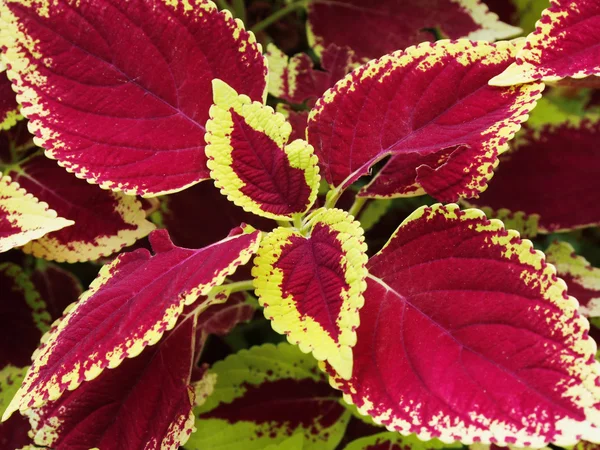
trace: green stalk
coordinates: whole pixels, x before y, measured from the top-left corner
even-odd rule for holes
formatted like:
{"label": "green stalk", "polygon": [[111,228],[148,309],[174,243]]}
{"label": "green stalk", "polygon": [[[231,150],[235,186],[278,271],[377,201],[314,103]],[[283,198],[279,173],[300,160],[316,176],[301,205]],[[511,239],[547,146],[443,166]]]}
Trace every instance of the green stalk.
{"label": "green stalk", "polygon": [[283,17],[296,10],[304,8],[306,4],[306,0],[301,0],[290,4],[276,11],[272,14],[256,24],[250,29],[251,32],[256,33],[261,31],[273,24]]}

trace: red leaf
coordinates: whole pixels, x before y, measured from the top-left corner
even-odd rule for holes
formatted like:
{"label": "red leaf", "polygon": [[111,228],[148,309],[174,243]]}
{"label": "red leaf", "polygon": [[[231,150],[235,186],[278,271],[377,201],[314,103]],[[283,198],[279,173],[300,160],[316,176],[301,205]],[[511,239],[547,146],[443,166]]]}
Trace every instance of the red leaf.
{"label": "red leaf", "polygon": [[193,426],[193,390],[190,385],[194,343],[195,315],[191,315],[163,337],[158,344],[145,349],[140,356],[125,361],[116,369],[106,371],[94,380],[86,382],[74,391],[65,393],[60,399],[28,413],[33,426],[34,440],[37,445],[49,446],[57,450],[74,450],[94,448],[105,450],[176,450],[187,441]]}
{"label": "red leaf", "polygon": [[208,0],[167,1],[159,0],[93,0],[82,2],[71,0],[48,3],[45,8],[25,0],[8,0],[0,9],[7,31],[0,39],[0,45],[5,46],[9,73],[23,103],[22,113],[27,117],[40,145],[46,149],[47,155],[80,177],[109,189],[148,196],[177,191],[209,177],[204,152],[205,125],[212,100],[211,79],[218,77],[255,100],[262,100],[266,85],[266,65],[254,38],[226,11],[218,12],[216,6]]}
{"label": "red leaf", "polygon": [[21,117],[19,113],[19,106],[16,100],[16,94],[12,89],[11,84],[5,74],[0,73],[0,130],[6,130],[14,126]]}
{"label": "red leaf", "polygon": [[452,39],[463,38],[491,40],[502,39],[519,34],[519,29],[500,22],[495,14],[491,14],[483,3],[460,0],[437,0],[426,2],[419,0],[382,0],[375,2],[365,2],[361,0],[320,0],[310,2],[308,12],[308,31],[309,41],[319,55],[330,43],[349,47],[356,52],[356,60],[363,62],[421,42],[435,40],[435,30]]}
{"label": "red leaf", "polygon": [[23,250],[37,257],[52,260],[74,262],[93,260],[109,255],[127,246],[131,245],[154,229],[154,225],[145,220],[146,216],[139,201],[133,197],[105,190],[77,178],[41,154],[28,160],[16,171],[9,172],[13,179],[29,192],[50,205],[62,217],[75,221],[74,225],[46,235],[25,246]]}
{"label": "red leaf", "polygon": [[243,293],[234,293],[227,299],[226,303],[213,305],[207,308],[207,310],[200,315],[198,323],[198,328],[207,333],[223,336],[229,333],[239,323],[251,321],[256,308],[247,302]]}
{"label": "red leaf", "polygon": [[437,437],[446,442],[455,441],[540,446],[548,442],[564,445],[574,444],[582,437],[600,438],[600,431],[591,424],[599,424],[598,403],[600,397],[598,363],[594,360],[595,345],[587,333],[589,325],[577,312],[577,302],[566,294],[566,284],[557,278],[554,267],[545,263],[542,253],[534,250],[530,241],[521,241],[515,231],[504,231],[499,221],[488,221],[480,210],[460,211],[456,205],[438,205],[418,209],[398,229],[384,248],[369,261],[365,305],[360,314],[357,343],[353,349],[354,373],[348,382],[335,375],[334,382],[363,414],[370,414],[376,421],[404,434],[415,433],[422,439]]}
{"label": "red leaf", "polygon": [[489,79],[499,73],[513,61],[518,47],[510,43],[489,44],[462,40],[422,44],[366,64],[339,82],[319,100],[309,116],[308,137],[319,157],[323,175],[331,185],[344,188],[366,173],[374,163],[388,155],[393,155],[375,178],[359,195],[370,197],[391,197],[436,194],[445,200],[455,200],[460,197],[471,197],[484,189],[496,162],[496,156],[507,149],[507,144],[535,104],[544,86],[539,83],[504,89],[487,86]]}
{"label": "red leaf", "polygon": [[35,287],[46,305],[46,309],[51,317],[52,321],[59,319],[67,307],[71,304],[77,301],[82,292],[82,287],[78,279],[70,272],[54,264],[37,261],[39,262],[35,270],[31,275],[31,279]]}
{"label": "red leaf", "polygon": [[283,103],[279,103],[276,110],[283,115],[290,124],[292,128],[292,132],[290,135],[290,141],[298,139],[306,139],[306,133],[308,118],[308,111],[296,111],[292,109],[289,105]]}
{"label": "red leaf", "polygon": [[546,233],[590,226],[600,224],[600,211],[596,193],[600,191],[600,179],[597,174],[600,169],[600,154],[597,150],[597,143],[600,136],[600,122],[597,117],[584,120],[578,119],[573,123],[568,122],[536,128],[528,128],[515,143],[513,150],[500,158],[501,162],[489,187],[479,198],[469,200],[470,203],[479,207],[488,207],[495,211],[506,209],[514,213],[522,212],[529,216],[539,216],[538,223],[539,230]]}
{"label": "red leaf", "polygon": [[31,407],[39,407],[48,401],[57,400],[66,389],[73,390],[83,382],[94,379],[106,368],[116,368],[127,357],[137,356],[146,346],[156,344],[163,334],[174,326],[184,306],[192,304],[198,297],[207,295],[213,287],[221,284],[227,276],[234,272],[238,265],[246,263],[259,246],[260,232],[233,235],[224,240],[197,251],[173,246],[166,231],[160,230],[151,234],[150,239],[155,255],[144,249],[122,254],[111,264],[103,267],[98,277],[64,318],[43,339],[43,346],[36,352],[32,366],[20,390],[5,413],[5,418],[18,408],[24,411]]}

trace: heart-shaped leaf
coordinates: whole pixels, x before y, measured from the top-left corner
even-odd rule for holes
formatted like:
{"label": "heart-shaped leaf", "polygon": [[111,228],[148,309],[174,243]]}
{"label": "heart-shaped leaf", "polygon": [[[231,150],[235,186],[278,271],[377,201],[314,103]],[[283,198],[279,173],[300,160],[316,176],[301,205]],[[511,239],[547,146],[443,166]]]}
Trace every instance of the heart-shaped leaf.
{"label": "heart-shaped leaf", "polygon": [[150,239],[155,255],[144,249],[122,254],[110,264],[103,267],[95,281],[63,319],[44,336],[42,345],[34,355],[33,363],[19,392],[5,413],[5,418],[18,409],[25,411],[32,407],[38,407],[49,401],[57,400],[65,390],[74,390],[83,382],[96,378],[105,368],[117,368],[126,357],[135,357],[147,346],[157,343],[165,331],[172,329],[185,306],[208,294],[213,287],[219,285],[241,264],[245,264],[259,247],[260,231],[238,234],[197,251],[173,246],[165,230],[152,232]]}
{"label": "heart-shaped leaf", "polygon": [[219,12],[210,0],[155,0],[141,1],[103,0],[46,2],[41,0],[6,0],[0,5],[0,18],[4,23],[0,44],[5,50],[2,55],[22,107],[22,114],[28,118],[38,145],[46,149],[46,154],[80,177],[109,189],[147,196],[177,191],[209,177],[204,150],[205,125],[212,102],[211,80],[217,76],[255,100],[262,100],[266,87],[267,70],[260,48],[252,34],[245,31],[241,22],[233,19],[228,11]]}
{"label": "heart-shaped leaf", "polygon": [[192,431],[194,418],[192,411],[195,399],[190,384],[196,315],[191,315],[166,334],[156,345],[146,348],[137,358],[125,360],[117,369],[104,371],[98,378],[84,383],[74,391],[65,393],[59,400],[50,402],[40,408],[28,411],[35,443],[40,446],[59,449],[94,448],[121,450],[176,450],[185,443]]}
{"label": "heart-shaped leaf", "polygon": [[187,450],[198,450],[218,448],[227,448],[231,450],[262,450],[271,444],[279,444],[295,434],[304,436],[304,450],[334,450],[342,438],[351,414],[340,404],[341,398],[335,390],[330,387],[323,373],[318,370],[316,360],[304,354],[296,347],[283,343],[276,346],[268,344],[241,351],[215,364],[207,373],[217,375],[214,391],[201,406],[195,409],[197,430],[186,444]]}
{"label": "heart-shaped leaf", "polygon": [[305,237],[299,230],[280,227],[265,237],[255,260],[252,272],[259,302],[264,308],[264,314],[271,322],[274,330],[287,336],[291,343],[299,345],[302,351],[311,352],[319,360],[326,360],[344,376],[349,377],[352,371],[352,355],[351,348],[356,342],[355,330],[358,325],[358,311],[363,305],[362,293],[365,289],[366,263],[366,247],[359,223],[344,211],[335,209],[321,209],[311,214],[307,226],[310,230]]}
{"label": "heart-shaped leaf", "polygon": [[374,163],[389,155],[390,159],[374,179],[359,195],[369,197],[413,196],[428,193],[446,201],[473,196],[484,190],[497,162],[497,155],[507,150],[507,143],[514,135],[540,96],[544,85],[537,83],[508,88],[490,87],[487,82],[511,63],[518,49],[516,44],[505,42],[493,44],[460,40],[427,43],[385,56],[360,67],[338,83],[319,100],[309,115],[308,137],[319,158],[323,175],[330,185],[343,189],[366,174]]}
{"label": "heart-shaped leaf", "polygon": [[216,186],[234,203],[249,212],[272,219],[287,220],[304,213],[311,207],[316,199],[320,179],[316,156],[312,147],[303,140],[288,142],[292,129],[283,116],[259,102],[252,102],[247,95],[238,95],[235,90],[220,80],[213,80],[214,104],[210,111],[211,119],[207,122],[206,149],[209,167]]}
{"label": "heart-shaped leaf", "polygon": [[539,447],[549,442],[564,445],[574,444],[581,438],[599,440],[600,363],[594,360],[596,345],[588,335],[589,324],[577,311],[577,301],[566,295],[566,285],[529,241],[522,241],[516,232],[504,229],[499,221],[490,221],[478,210],[460,211],[457,205],[437,205],[419,209],[403,222],[383,249],[369,261],[365,306],[361,309],[357,343],[353,348],[354,370],[350,380],[344,380],[332,371],[334,384],[344,392],[346,400],[355,403],[361,413],[371,415],[375,421],[403,434],[416,433],[420,439],[438,438],[445,442],[459,440],[463,443],[477,442]]}
{"label": "heart-shaped leaf", "polygon": [[63,262],[76,262],[94,260],[111,254],[147,235],[156,227],[146,220],[146,215],[140,202],[134,197],[101,189],[77,178],[43,155],[39,155],[28,160],[15,171],[9,171],[9,175],[24,188],[41,200],[49,204],[61,216],[73,221],[75,225],[46,235],[25,245],[23,251],[36,257]]}
{"label": "heart-shaped leaf", "polygon": [[434,41],[437,33],[452,39],[465,38],[476,40],[491,40],[502,39],[519,34],[520,29],[499,21],[497,14],[490,13],[485,3],[468,0],[438,0],[426,2],[418,0],[382,0],[375,2],[366,2],[362,0],[310,0],[308,8],[308,32],[309,42],[319,55],[331,44],[350,47],[356,54],[356,61],[364,62],[424,41]]}
{"label": "heart-shaped leaf", "polygon": [[0,253],[18,246],[22,246],[30,241],[41,237],[48,233],[73,225],[73,221],[58,217],[56,212],[48,208],[47,204],[42,202],[22,188],[8,176],[0,175]]}
{"label": "heart-shaped leaf", "polygon": [[568,242],[555,242],[547,248],[545,252],[548,262],[552,263],[557,269],[557,273],[567,284],[569,294],[576,298],[579,303],[579,312],[586,317],[600,317],[600,268],[592,267],[590,263],[583,257],[576,254],[574,249]]}
{"label": "heart-shaped leaf", "polygon": [[[600,5],[597,0],[550,0],[550,7],[544,10],[535,30],[527,36],[526,44],[518,54],[515,62],[503,72],[489,82],[494,85],[504,86],[530,82],[535,80],[556,81],[568,77],[579,79],[591,76],[600,76],[600,50],[598,46],[600,39]],[[589,80],[594,87],[599,85],[598,79]]]}

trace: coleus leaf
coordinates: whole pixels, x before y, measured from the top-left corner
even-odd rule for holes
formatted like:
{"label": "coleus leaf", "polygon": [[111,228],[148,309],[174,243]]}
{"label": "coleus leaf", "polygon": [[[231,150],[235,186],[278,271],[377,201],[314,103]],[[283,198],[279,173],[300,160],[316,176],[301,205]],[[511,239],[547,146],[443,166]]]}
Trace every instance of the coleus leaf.
{"label": "coleus leaf", "polygon": [[[258,229],[269,231],[276,226],[276,222],[247,213],[241,208],[236,206],[220,193],[213,183],[206,182],[195,185],[180,192],[161,197],[159,209],[151,215],[151,219],[161,228],[166,228],[169,232],[171,239],[176,245],[188,248],[200,248],[211,244],[226,237],[228,231],[242,223],[246,223]],[[210,220],[206,219],[210,214]]]}
{"label": "coleus leaf", "polygon": [[[0,448],[7,449],[18,449],[32,442],[28,435],[30,427],[28,421],[20,415],[15,415],[8,421],[0,424]],[[27,370],[27,367],[21,368],[10,365],[0,369],[0,414],[2,414],[17,390]]]}
{"label": "coleus leaf", "polygon": [[438,438],[445,442],[459,440],[463,443],[479,442],[539,447],[548,442],[564,445],[575,444],[581,437],[599,439],[599,397],[598,363],[594,359],[596,345],[587,333],[589,325],[577,312],[577,301],[566,295],[566,285],[530,242],[521,240],[516,232],[504,229],[499,221],[490,221],[478,210],[460,211],[457,205],[436,205],[419,209],[403,222],[383,249],[369,261],[365,306],[361,309],[357,343],[353,348],[354,368],[351,380],[344,380],[330,369],[333,384],[344,392],[345,400],[356,404],[361,413],[371,415],[375,421],[403,434],[416,433],[420,439]]}
{"label": "coleus leaf", "polygon": [[292,128],[282,115],[274,112],[272,108],[259,102],[252,102],[247,95],[238,95],[236,91],[225,83],[217,79],[213,81],[214,104],[210,111],[211,119],[207,122],[206,149],[211,176],[215,180],[215,184],[232,202],[248,211],[261,216],[278,220],[288,220],[309,210],[316,199],[320,179],[317,157],[313,152],[313,148],[302,139],[288,143]]}
{"label": "coleus leaf", "polygon": [[105,190],[77,178],[43,155],[39,155],[28,160],[17,169],[9,172],[10,176],[24,188],[41,200],[52,206],[60,216],[74,221],[74,225],[46,235],[25,245],[23,251],[36,257],[63,262],[76,262],[94,260],[111,254],[147,235],[156,227],[146,219],[146,215],[140,202],[134,197]]}
{"label": "coleus leaf", "polygon": [[58,217],[56,211],[49,209],[47,204],[42,202],[22,188],[8,176],[0,175],[0,253],[18,246],[22,246],[30,241],[41,237],[48,233],[73,225],[73,221]]}
{"label": "coleus leaf", "polygon": [[299,230],[280,227],[265,237],[254,262],[252,273],[259,302],[264,308],[264,316],[270,320],[274,330],[287,336],[290,343],[297,344],[303,352],[311,352],[320,361],[327,360],[342,376],[349,377],[352,372],[352,347],[356,342],[355,330],[359,323],[358,312],[364,302],[362,294],[365,288],[366,264],[366,246],[360,224],[344,211],[336,209],[319,209],[309,216],[306,227],[310,231],[304,235]]}
{"label": "coleus leaf", "polygon": [[295,111],[291,106],[284,103],[278,103],[276,107],[276,111],[284,116],[292,128],[289,140],[293,141],[297,139],[306,139],[306,133],[309,111]]}
{"label": "coleus leaf", "polygon": [[447,444],[435,439],[428,441],[419,440],[415,435],[403,436],[394,432],[383,432],[358,439],[348,444],[343,450],[438,450],[456,448],[462,448],[461,443],[451,444]]}
{"label": "coleus leaf", "polygon": [[536,223],[538,231],[547,233],[591,226],[600,224],[600,213],[594,193],[600,189],[600,182],[597,176],[600,165],[600,156],[597,151],[597,141],[600,134],[600,117],[590,112],[582,117],[570,113],[556,119],[546,117],[546,108],[547,102],[543,102],[539,111],[540,117],[550,122],[540,126],[532,125],[525,128],[523,133],[515,141],[510,152],[504,154],[489,189],[478,198],[469,200],[469,204],[484,208],[486,212],[504,210],[514,213],[523,213],[525,221]]}
{"label": "coleus leaf", "polygon": [[5,73],[0,73],[0,130],[7,130],[16,124],[18,120],[22,118],[19,112],[19,106],[16,100],[16,94],[12,89],[11,84]]}
{"label": "coleus leaf", "polygon": [[205,125],[212,100],[211,80],[217,76],[255,100],[261,100],[266,89],[266,64],[253,35],[245,31],[241,22],[234,20],[228,11],[219,12],[214,4],[207,0],[169,0],[133,1],[107,0],[46,2],[23,0],[9,0],[2,3],[0,14],[5,30],[0,39],[0,46],[7,48],[2,56],[22,106],[22,114],[28,118],[38,145],[46,149],[46,154],[80,177],[109,189],[147,196],[177,191],[209,177],[204,150]]}
{"label": "coleus leaf", "polygon": [[316,361],[310,356],[302,353],[297,347],[283,343],[276,346],[268,344],[241,351],[215,364],[208,372],[218,375],[213,394],[207,398],[205,403],[195,410],[197,432],[193,434],[185,448],[189,450],[227,448],[231,450],[261,450],[270,444],[278,444],[295,434],[303,434],[305,450],[334,450],[344,434],[350,415],[340,403],[338,393],[329,386],[323,373],[318,370]]}
{"label": "coleus leaf", "polygon": [[0,263],[0,290],[1,294],[0,309],[0,333],[2,348],[0,355],[0,369],[10,364],[17,367],[23,367],[29,365],[31,355],[37,347],[41,337],[49,329],[51,318],[42,299],[24,270],[15,264],[11,263]]}
{"label": "coleus leaf", "polygon": [[75,303],[83,291],[81,284],[77,278],[69,271],[63,269],[58,265],[41,260],[37,260],[35,269],[31,275],[31,280],[46,305],[46,309],[50,315],[53,321],[60,318],[65,310],[70,304]]}
{"label": "coleus leaf", "polygon": [[359,196],[374,197],[414,196],[428,193],[444,201],[455,200],[460,197],[472,197],[484,189],[500,154],[507,149],[507,143],[514,135],[540,96],[543,84],[535,83],[509,88],[497,88],[488,85],[489,79],[506,68],[514,59],[519,46],[508,42],[490,43],[461,40],[427,43],[385,56],[360,67],[339,82],[318,101],[309,116],[308,137],[319,158],[323,175],[331,186],[345,188],[367,172],[373,164],[388,155],[393,155],[372,182],[361,190]]}
{"label": "coleus leaf", "polygon": [[350,47],[355,53],[355,61],[364,62],[424,41],[436,40],[435,29],[444,36],[452,39],[465,38],[476,40],[490,40],[502,39],[520,34],[520,29],[499,21],[497,15],[490,12],[484,3],[465,0],[438,0],[426,3],[416,0],[405,0],[401,2],[390,0],[366,3],[361,0],[310,0],[308,8],[308,20],[307,24],[309,43],[319,55],[331,44]]}
{"label": "coleus leaf", "polygon": [[483,0],[492,12],[497,14],[502,21],[517,26],[522,29],[525,34],[528,34],[534,30],[536,24],[542,13],[549,5],[549,0]]}
{"label": "coleus leaf", "polygon": [[35,444],[59,450],[70,450],[86,448],[95,448],[119,450],[176,450],[185,443],[192,431],[194,420],[194,392],[190,385],[196,316],[192,314],[179,323],[174,329],[166,333],[157,344],[147,348],[136,358],[125,360],[117,369],[104,371],[98,378],[84,383],[74,391],[67,392],[59,399],[28,411]]}
{"label": "coleus leaf", "polygon": [[545,251],[547,261],[553,264],[556,268],[558,276],[567,283],[569,294],[576,298],[579,303],[579,313],[587,317],[600,317],[600,269],[594,267],[583,257],[576,254],[574,249],[568,242],[557,242],[551,244]]}
{"label": "coleus leaf", "polygon": [[252,318],[256,309],[251,303],[249,303],[243,293],[235,293],[229,296],[225,303],[212,305],[205,310],[200,316],[198,322],[198,328],[209,334],[215,334],[221,336],[228,334],[235,326],[241,323],[250,321]]}
{"label": "coleus leaf", "polygon": [[302,53],[289,57],[272,43],[267,46],[266,58],[268,62],[269,72],[268,93],[291,103],[300,104],[308,100],[314,100],[318,98],[354,68],[356,64],[352,62],[353,52],[347,47],[339,47],[334,44],[327,47],[321,55],[321,64],[324,70],[316,70],[313,66],[313,62],[309,55]]}
{"label": "coleus leaf", "polygon": [[[528,35],[525,45],[518,54],[515,62],[503,72],[489,82],[494,85],[504,86],[530,82],[536,80],[557,81],[567,77],[578,79],[600,74],[600,51],[597,44],[600,39],[600,4],[595,0],[550,0],[550,7],[543,11],[541,19],[537,22],[535,31]],[[592,80],[592,85],[597,85],[597,80]]]}
{"label": "coleus leaf", "polygon": [[[218,286],[241,264],[245,264],[257,249],[261,235],[259,231],[249,232],[239,229],[227,239],[196,251],[173,246],[165,230],[154,231],[150,236],[154,257],[145,248],[122,254],[110,264],[103,267],[95,281],[63,319],[44,336],[42,345],[34,355],[32,365],[22,386],[5,414],[4,419],[19,408],[22,412],[32,407],[38,407],[49,401],[57,400],[66,389],[73,390],[83,382],[93,380],[106,368],[116,368],[127,357],[137,356],[146,346],[156,344],[164,332],[173,328],[184,306],[193,303],[198,297],[207,295],[214,286]],[[114,327],[114,323],[126,323],[127,326]]]}

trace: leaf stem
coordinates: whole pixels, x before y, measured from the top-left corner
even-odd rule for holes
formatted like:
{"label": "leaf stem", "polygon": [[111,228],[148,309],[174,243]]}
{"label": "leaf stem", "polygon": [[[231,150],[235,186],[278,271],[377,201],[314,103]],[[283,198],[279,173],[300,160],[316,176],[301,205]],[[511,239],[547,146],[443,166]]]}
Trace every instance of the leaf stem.
{"label": "leaf stem", "polygon": [[362,208],[365,204],[367,200],[368,199],[364,197],[360,197],[356,196],[354,202],[348,212],[351,215],[356,219],[357,219],[360,212]]}
{"label": "leaf stem", "polygon": [[289,222],[285,220],[276,220],[277,224],[281,227],[290,228],[291,226],[290,222]]}
{"label": "leaf stem", "polygon": [[231,293],[246,291],[253,291],[254,289],[253,279],[248,279],[250,280],[246,280],[230,283],[225,284],[219,287]]}
{"label": "leaf stem", "polygon": [[299,231],[302,227],[303,223],[302,219],[303,219],[302,215],[298,214],[300,215],[295,215],[293,218],[293,223],[294,227],[298,229]]}
{"label": "leaf stem", "polygon": [[218,6],[220,10],[226,9],[231,11],[232,9],[232,8],[226,0],[215,0],[215,1]]}
{"label": "leaf stem", "polygon": [[232,3],[236,18],[240,19],[241,21],[245,23],[246,21],[246,10],[244,0],[232,0]]}
{"label": "leaf stem", "polygon": [[327,193],[325,202],[324,207],[328,209],[334,208],[337,202],[341,196],[344,190],[342,189],[338,186]]}
{"label": "leaf stem", "polygon": [[290,4],[276,11],[272,14],[256,24],[250,29],[251,32],[256,33],[261,31],[276,22],[283,17],[294,11],[305,7],[307,1],[301,0]]}

